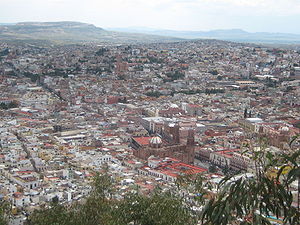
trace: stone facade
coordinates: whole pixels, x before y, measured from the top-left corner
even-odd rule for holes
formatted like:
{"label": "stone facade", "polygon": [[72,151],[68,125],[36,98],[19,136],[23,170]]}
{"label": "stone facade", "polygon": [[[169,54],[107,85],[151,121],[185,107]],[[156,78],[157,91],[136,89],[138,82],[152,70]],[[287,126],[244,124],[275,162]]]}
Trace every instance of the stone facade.
{"label": "stone facade", "polygon": [[195,155],[194,150],[194,130],[189,130],[186,144],[180,143],[179,131],[179,127],[180,126],[176,125],[168,129],[164,129],[163,136],[163,141],[159,144],[153,144],[154,140],[157,140],[158,137],[153,137],[155,138],[149,140],[149,145],[140,145],[133,138],[131,144],[134,150],[134,155],[139,158],[146,160],[151,156],[160,157],[162,158],[166,157],[170,157],[175,158],[185,163],[193,164]]}

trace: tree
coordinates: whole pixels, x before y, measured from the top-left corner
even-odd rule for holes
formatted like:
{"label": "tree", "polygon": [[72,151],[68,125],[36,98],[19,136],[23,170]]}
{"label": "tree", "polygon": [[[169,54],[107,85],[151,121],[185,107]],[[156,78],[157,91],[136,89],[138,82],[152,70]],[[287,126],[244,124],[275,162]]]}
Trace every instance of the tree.
{"label": "tree", "polygon": [[103,56],[105,52],[108,52],[109,50],[105,48],[100,48],[95,54],[98,56]]}
{"label": "tree", "polygon": [[7,56],[9,53],[10,52],[8,48],[5,49],[1,51],[0,52],[0,56]]}
{"label": "tree", "polygon": [[87,225],[104,224],[106,225],[113,224],[114,217],[112,217],[114,204],[111,200],[106,197],[110,196],[112,184],[111,179],[106,173],[102,175],[97,173],[94,178],[93,183],[93,188],[91,194],[84,201],[72,204],[73,205],[62,205],[59,203],[57,198],[53,200],[49,207],[45,206],[40,210],[36,210],[29,218],[29,224],[36,225]]}
{"label": "tree", "polygon": [[177,80],[179,79],[183,79],[185,77],[184,73],[181,72],[177,70],[174,72],[165,73],[167,74],[165,75],[169,78],[168,79],[164,79],[164,82]]}
{"label": "tree", "polygon": [[10,214],[11,208],[10,204],[6,201],[5,200],[1,200],[0,203],[0,225],[8,225],[8,221]]}
{"label": "tree", "polygon": [[217,70],[212,70],[208,72],[213,75],[218,75],[219,74]]}
{"label": "tree", "polygon": [[28,72],[26,72],[25,71],[24,76],[30,78],[32,82],[36,82],[39,78],[39,75],[37,74],[32,73]]}
{"label": "tree", "polygon": [[66,207],[60,204],[59,203],[59,202],[54,200],[50,205],[49,207],[44,206],[39,210],[34,211],[30,216],[28,220],[28,224],[31,225],[59,225],[67,225],[72,224],[69,222],[73,220],[70,218],[71,214],[68,211]]}
{"label": "tree", "polygon": [[8,108],[7,104],[6,104],[2,102],[1,104],[0,102],[0,108],[3,109],[8,109]]}
{"label": "tree", "polygon": [[209,172],[212,173],[216,173],[217,171],[217,167],[215,165],[211,164],[209,167]]}
{"label": "tree", "polygon": [[12,101],[8,104],[8,108],[17,108],[18,107],[18,103],[16,101]]}
{"label": "tree", "polygon": [[227,165],[222,169],[222,173],[225,175],[228,175],[230,171],[229,167]]}
{"label": "tree", "polygon": [[247,118],[248,112],[247,113],[247,108],[245,108],[244,113],[244,118]]}
{"label": "tree", "polygon": [[[277,157],[269,152],[262,151],[254,153],[256,173],[253,177],[242,176],[238,177],[227,176],[219,185],[219,191],[216,197],[208,201],[201,215],[202,223],[208,225],[217,224],[221,225],[234,224],[252,225],[271,224],[269,217],[281,218],[284,224],[300,224],[300,213],[298,208],[293,205],[293,197],[290,186],[293,181],[299,179],[300,175],[300,164],[299,162],[300,150],[293,153],[285,153]],[[270,169],[279,168],[276,178],[267,174]],[[286,176],[283,171],[288,166],[292,167]]]}
{"label": "tree", "polygon": [[149,196],[137,194],[132,194],[125,197],[125,201],[119,205],[119,219],[118,224],[151,225],[196,225],[196,219],[192,215],[191,209],[187,206],[183,204],[183,200],[179,197],[174,194],[170,191],[163,192],[162,190],[157,189]]}
{"label": "tree", "polygon": [[293,87],[291,86],[287,86],[285,91],[288,92],[292,91],[293,89]]}
{"label": "tree", "polygon": [[117,192],[113,188],[111,176],[105,174],[96,174],[93,183],[93,188],[90,195],[86,199],[81,202],[70,205],[62,205],[57,201],[52,202],[50,207],[45,207],[40,210],[35,211],[30,217],[28,223],[34,225],[119,225],[126,225],[130,224],[139,225],[196,225],[196,217],[194,217],[190,207],[184,204],[183,198],[170,191],[165,191],[165,192],[158,188],[151,194],[147,196],[137,193],[133,193],[125,195],[124,199],[118,200],[114,200],[111,196]]}
{"label": "tree", "polygon": [[223,89],[213,89],[215,88],[211,89],[206,88],[205,90],[205,94],[212,94],[221,93],[225,93],[225,90]]}
{"label": "tree", "polygon": [[152,97],[156,97],[157,98],[163,95],[161,92],[157,91],[153,91],[145,93],[147,96]]}

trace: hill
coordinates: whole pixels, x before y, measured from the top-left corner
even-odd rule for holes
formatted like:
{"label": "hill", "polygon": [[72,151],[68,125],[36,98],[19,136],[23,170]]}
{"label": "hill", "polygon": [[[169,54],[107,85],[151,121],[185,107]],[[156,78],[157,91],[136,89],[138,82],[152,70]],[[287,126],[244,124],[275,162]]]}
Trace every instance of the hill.
{"label": "hill", "polygon": [[97,27],[91,24],[82,23],[78,22],[24,22],[10,25],[0,25],[0,40],[3,41],[18,42],[22,41],[35,42],[46,42],[60,44],[81,43],[92,42],[96,43],[100,42],[113,43],[125,43],[148,42],[166,42],[183,40],[180,38],[166,37],[157,35],[141,34],[130,33],[110,31]]}
{"label": "hill", "polygon": [[249,32],[239,29],[231,29],[227,30],[225,29],[206,31],[187,31],[165,30],[153,29],[147,28],[138,27],[134,28],[112,28],[108,29],[117,31],[137,33],[142,33],[155,35],[159,35],[170,36],[179,38],[194,39],[202,38],[207,39],[216,39],[228,41],[245,42],[256,43],[279,44],[300,44],[300,34],[278,33],[259,32],[253,33]]}

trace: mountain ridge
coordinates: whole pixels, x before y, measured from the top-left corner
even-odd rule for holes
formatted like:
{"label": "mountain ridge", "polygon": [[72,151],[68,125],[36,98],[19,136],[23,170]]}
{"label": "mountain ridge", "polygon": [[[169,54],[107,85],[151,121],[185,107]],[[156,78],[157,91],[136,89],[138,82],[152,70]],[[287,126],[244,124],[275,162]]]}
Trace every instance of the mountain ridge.
{"label": "mountain ridge", "polygon": [[121,44],[144,43],[171,42],[202,39],[214,39],[226,41],[245,42],[263,44],[291,44],[300,45],[300,34],[280,33],[258,32],[253,33],[245,31],[241,29],[220,29],[208,31],[181,31],[162,29],[145,28],[141,27],[125,28],[109,28],[103,29],[92,24],[73,21],[45,22],[32,22],[21,22],[13,24],[0,24],[0,41],[17,42],[32,42],[52,44],[68,44],[91,43],[106,43]]}
{"label": "mountain ridge", "polygon": [[87,43],[91,42],[122,43],[152,42],[162,42],[179,41],[183,38],[176,38],[156,35],[127,33],[114,31],[109,31],[91,24],[72,21],[61,21],[59,22],[20,22],[13,25],[0,25],[0,40],[5,41],[42,41],[56,43]]}
{"label": "mountain ridge", "polygon": [[111,30],[136,33],[155,34],[166,35],[180,38],[191,39],[198,39],[202,38],[209,39],[215,39],[229,41],[245,42],[260,43],[299,44],[300,44],[300,34],[284,33],[259,32],[248,32],[242,29],[219,29],[207,31],[182,31],[163,29],[146,28],[136,27],[132,27],[130,28],[108,28],[108,30]]}

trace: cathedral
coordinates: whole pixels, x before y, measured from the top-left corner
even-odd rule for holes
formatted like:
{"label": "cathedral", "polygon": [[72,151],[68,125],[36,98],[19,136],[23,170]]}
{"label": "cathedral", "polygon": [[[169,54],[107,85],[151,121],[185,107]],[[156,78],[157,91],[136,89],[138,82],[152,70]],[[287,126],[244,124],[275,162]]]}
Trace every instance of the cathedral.
{"label": "cathedral", "polygon": [[133,137],[131,140],[131,145],[134,149],[133,154],[137,157],[141,159],[147,160],[150,156],[161,157],[161,158],[168,157],[175,158],[185,163],[192,164],[194,163],[194,147],[195,143],[194,138],[194,130],[190,129],[186,140],[180,140],[179,126],[176,124],[165,124],[163,128],[161,133],[156,135],[152,137]]}

